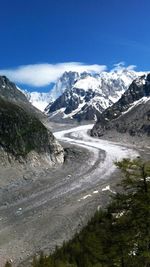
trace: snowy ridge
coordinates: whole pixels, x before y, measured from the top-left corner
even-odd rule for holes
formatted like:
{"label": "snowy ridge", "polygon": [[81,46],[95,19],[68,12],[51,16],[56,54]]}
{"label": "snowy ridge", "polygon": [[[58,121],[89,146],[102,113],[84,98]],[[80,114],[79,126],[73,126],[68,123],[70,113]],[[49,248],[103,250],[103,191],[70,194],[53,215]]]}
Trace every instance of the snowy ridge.
{"label": "snowy ridge", "polygon": [[70,89],[77,80],[80,79],[80,78],[82,74],[78,73],[79,72],[75,72],[69,71],[71,72],[64,72],[64,73],[58,80],[54,86],[50,93],[50,95],[53,101],[57,99],[59,96],[63,94],[65,90]]}
{"label": "snowy ridge", "polygon": [[102,93],[101,84],[101,79],[99,77],[97,78],[89,76],[88,76],[83,79],[78,80],[74,85],[74,87],[80,89],[85,89],[83,90],[88,91],[90,89],[94,91],[96,91],[96,90],[100,93]]}
{"label": "snowy ridge", "polygon": [[[19,88],[26,96],[31,103],[37,108],[43,111],[51,117],[55,118],[55,114],[59,115],[59,109],[60,111],[60,118],[71,118],[78,117],[82,120],[83,119],[96,119],[99,113],[117,101],[129,86],[135,78],[143,74],[143,73],[135,71],[127,67],[119,66],[109,72],[93,73],[84,72],[82,73],[70,71],[63,74],[57,81],[50,92],[46,93],[24,91]],[[65,110],[62,113],[62,107]]]}
{"label": "snowy ridge", "polygon": [[127,110],[121,113],[123,114],[120,115],[123,115],[127,113],[133,109],[135,107],[141,104],[143,104],[150,100],[150,96],[145,97],[147,96],[142,97],[142,98],[138,100],[133,102]]}
{"label": "snowy ridge", "polygon": [[52,100],[50,93],[46,93],[42,92],[44,93],[36,92],[29,92],[26,90],[24,90],[20,89],[17,85],[17,89],[21,91],[27,98],[30,103],[35,107],[41,111],[44,112],[45,109]]}
{"label": "snowy ridge", "polygon": [[44,112],[44,111],[46,107],[52,100],[50,93],[42,93],[36,92],[32,92],[27,94],[28,95],[28,99],[31,103],[34,106],[38,109]]}
{"label": "snowy ridge", "polygon": [[94,126],[91,132],[92,136],[103,136],[109,132],[116,131],[122,134],[128,133],[127,134],[133,137],[135,136],[144,140],[143,138],[145,135],[145,138],[150,136],[150,73],[141,76],[134,80],[127,90],[125,92],[118,101],[108,108],[100,115],[98,120]]}
{"label": "snowy ridge", "polygon": [[[144,73],[139,72],[135,72],[134,70],[122,67],[120,67],[108,72],[103,72],[99,74],[88,74],[90,73],[79,74],[70,72],[66,73],[60,78],[52,91],[51,97],[58,96],[55,101],[48,106],[46,110],[48,115],[54,119],[55,119],[55,114],[57,114],[57,118],[64,119],[68,118],[72,119],[74,118],[78,120],[96,120],[100,113],[117,101],[128,88],[132,81]],[[63,112],[61,111],[63,107]]]}

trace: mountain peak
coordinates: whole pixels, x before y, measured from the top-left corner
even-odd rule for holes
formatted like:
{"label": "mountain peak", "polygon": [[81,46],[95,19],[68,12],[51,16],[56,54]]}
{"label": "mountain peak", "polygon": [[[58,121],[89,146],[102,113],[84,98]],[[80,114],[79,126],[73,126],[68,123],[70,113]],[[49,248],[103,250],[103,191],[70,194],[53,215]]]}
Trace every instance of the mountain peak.
{"label": "mountain peak", "polygon": [[[101,98],[106,94],[107,101],[102,100],[103,104],[105,102],[105,105],[99,110],[103,111],[102,110],[118,100],[122,93],[128,88],[132,81],[138,77],[141,73],[136,72],[133,68],[121,66],[117,66],[109,72],[105,71],[98,73],[94,73],[83,71],[85,72],[69,71],[65,71],[58,79],[54,85],[51,91],[47,93],[32,92],[28,92],[24,91],[23,92],[27,97],[28,99],[34,106],[42,111],[48,112],[53,102],[55,102],[60,96],[64,94],[65,90],[69,92],[67,94],[73,90],[79,89],[83,91],[87,91],[92,90],[94,95],[95,93],[102,94]],[[83,102],[81,99],[81,104],[83,110]],[[102,90],[105,94],[103,96]],[[94,103],[96,102],[94,99]]]}
{"label": "mountain peak", "polygon": [[119,99],[135,78],[137,78],[139,74],[134,71],[129,69],[125,71],[121,68],[110,72],[105,72],[94,74],[84,72],[84,73],[73,73],[67,72],[63,74],[54,87],[51,94],[52,98],[56,100],[48,106],[46,110],[50,117],[54,119],[59,117],[58,114],[61,113],[60,118],[75,118],[80,120],[85,119],[92,120],[97,118],[100,113]]}

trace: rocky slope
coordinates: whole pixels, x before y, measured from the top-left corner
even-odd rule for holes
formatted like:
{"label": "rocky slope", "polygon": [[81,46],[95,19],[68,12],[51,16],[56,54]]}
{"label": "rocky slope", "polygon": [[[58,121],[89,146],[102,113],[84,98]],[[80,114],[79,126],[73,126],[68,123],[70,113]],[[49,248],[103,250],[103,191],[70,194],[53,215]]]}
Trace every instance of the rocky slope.
{"label": "rocky slope", "polygon": [[120,133],[127,133],[131,136],[150,136],[150,74],[144,75],[140,77],[133,81],[129,88],[122,96],[117,102],[103,112],[99,117],[97,122],[91,132],[92,136],[102,136],[109,133],[110,135],[114,130]]}
{"label": "rocky slope", "polygon": [[62,147],[58,144],[53,135],[36,117],[28,113],[23,109],[19,106],[15,104],[5,100],[0,97],[0,150],[1,160],[5,156],[10,160],[16,159],[24,162],[30,160],[32,164],[34,163],[35,165],[40,163],[40,161],[46,162],[50,164],[58,162],[63,162],[63,151]]}
{"label": "rocky slope", "polygon": [[28,104],[28,101],[26,97],[21,91],[21,90],[18,89],[14,83],[9,80],[6,76],[0,76],[0,96],[4,98],[9,101],[17,102],[21,102],[27,104]]}
{"label": "rocky slope", "polygon": [[0,78],[0,163],[4,164],[8,162],[12,163],[16,160],[23,162],[28,162],[34,165],[44,163],[51,164],[59,162],[63,162],[63,149],[55,139],[53,135],[42,123],[39,119],[35,110],[28,101],[24,94],[18,90],[14,83],[11,83],[6,77],[2,76]]}
{"label": "rocky slope", "polygon": [[55,96],[62,92],[58,98],[45,109],[50,118],[54,120],[67,119],[77,119],[78,121],[85,120],[96,120],[101,113],[119,99],[131,83],[139,74],[132,70],[129,70],[125,68],[121,68],[110,72],[103,72],[100,74],[93,74],[85,73],[79,74],[70,72],[65,74],[65,78],[62,77],[58,82],[53,91],[53,95],[56,91],[57,93]]}
{"label": "rocky slope", "polygon": [[14,103],[16,103],[22,107],[28,112],[34,113],[35,116],[41,119],[41,120],[45,118],[44,114],[38,109],[36,108],[31,104],[26,96],[22,90],[20,89],[12,82],[6,77],[4,76],[0,76],[0,96],[4,99]]}

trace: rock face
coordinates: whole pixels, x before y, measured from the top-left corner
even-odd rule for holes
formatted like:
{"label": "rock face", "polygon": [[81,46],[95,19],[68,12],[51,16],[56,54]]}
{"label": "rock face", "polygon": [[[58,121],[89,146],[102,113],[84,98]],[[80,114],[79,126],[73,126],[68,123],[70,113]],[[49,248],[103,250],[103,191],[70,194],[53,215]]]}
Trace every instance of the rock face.
{"label": "rock face", "polygon": [[110,132],[114,130],[121,133],[128,133],[133,136],[138,136],[145,135],[150,136],[150,74],[144,75],[140,77],[133,81],[129,88],[122,96],[117,102],[107,109],[100,115],[98,120],[91,132],[92,136],[101,136],[105,134],[109,131]]}
{"label": "rock face", "polygon": [[64,73],[57,81],[53,88],[50,92],[50,97],[51,99],[49,103],[45,108],[45,112],[48,114],[52,104],[67,90],[70,90],[75,82],[79,79],[82,74],[77,73],[79,72],[74,72],[70,71],[68,72],[64,72]]}
{"label": "rock face", "polygon": [[64,93],[64,91],[69,89],[72,88],[72,87],[77,80],[85,74],[81,74],[77,72],[70,71],[68,72],[64,72],[63,74],[58,80],[54,86],[50,93],[51,97],[53,100],[53,101],[57,99],[58,97]]}
{"label": "rock face", "polygon": [[30,107],[30,104],[22,92],[19,91],[16,86],[12,83],[5,77],[0,77],[0,142],[0,155],[1,163],[8,161],[12,162],[16,160],[24,162],[29,162],[34,165],[44,163],[50,164],[51,165],[58,162],[62,163],[64,155],[63,149],[59,143],[56,140],[51,132],[47,130],[47,129],[37,117]]}
{"label": "rock face", "polygon": [[28,112],[34,113],[35,116],[41,119],[43,119],[45,118],[44,114],[34,107],[29,101],[25,94],[12,82],[6,77],[4,76],[0,76],[0,96],[4,99],[17,104],[18,105],[19,105],[22,107]]}
{"label": "rock face", "polygon": [[84,73],[82,74],[77,73],[79,72],[74,72],[70,71],[68,72],[64,72],[64,73],[57,81],[55,85],[54,83],[52,90],[51,90],[48,92],[28,92],[30,91],[20,89],[20,90],[26,97],[31,104],[39,110],[43,112],[49,110],[49,108],[54,101],[67,89],[71,88],[72,86],[80,77],[81,75],[83,78]]}
{"label": "rock face", "polygon": [[0,76],[0,96],[4,98],[9,101],[17,102],[21,102],[28,103],[28,101],[26,97],[21,91],[17,89],[16,85],[10,81],[9,80],[8,78],[4,76]]}
{"label": "rock face", "polygon": [[103,111],[117,101],[120,97],[125,91],[131,83],[138,75],[136,72],[130,70],[124,69],[119,70],[115,70],[111,72],[103,72],[100,74],[94,74],[84,73],[80,74],[68,72],[60,79],[53,90],[54,96],[59,95],[58,91],[63,93],[52,103],[50,103],[46,109],[46,112],[52,120],[67,119],[75,119],[79,121],[84,120],[96,120]]}

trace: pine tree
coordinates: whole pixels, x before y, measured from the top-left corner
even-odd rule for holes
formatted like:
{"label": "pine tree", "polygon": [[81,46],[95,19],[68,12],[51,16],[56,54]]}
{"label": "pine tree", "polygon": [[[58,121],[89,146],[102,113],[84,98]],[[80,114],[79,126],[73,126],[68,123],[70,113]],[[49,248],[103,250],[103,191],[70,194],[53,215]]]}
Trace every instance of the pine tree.
{"label": "pine tree", "polygon": [[[103,210],[96,212],[92,219],[88,222],[87,226],[83,228],[81,232],[76,234],[72,240],[63,244],[61,248],[56,247],[55,252],[47,257],[42,252],[39,257],[33,257],[32,267],[150,267],[150,162],[144,162],[140,159],[133,160],[125,159],[122,161],[115,164],[121,169],[123,176],[120,185],[119,193],[116,194],[112,199],[111,203]],[[11,267],[11,265],[8,261],[4,267]]]}
{"label": "pine tree", "polygon": [[[130,243],[133,247],[130,253],[130,259],[134,265],[132,266],[137,266],[150,267],[150,162],[143,162],[140,158],[135,160],[124,160],[116,164],[124,172],[124,177],[121,184],[125,191],[125,195],[121,198],[124,199],[124,203],[122,202],[123,206],[123,210],[125,217],[128,218],[130,227],[132,230],[130,234],[132,234],[132,240],[130,240]],[[129,232],[129,229],[127,229],[126,233],[128,236]]]}

